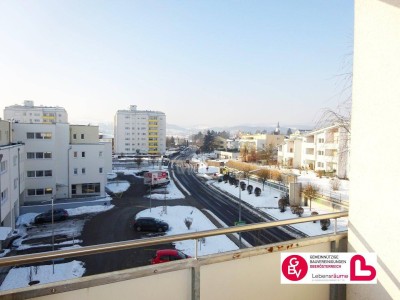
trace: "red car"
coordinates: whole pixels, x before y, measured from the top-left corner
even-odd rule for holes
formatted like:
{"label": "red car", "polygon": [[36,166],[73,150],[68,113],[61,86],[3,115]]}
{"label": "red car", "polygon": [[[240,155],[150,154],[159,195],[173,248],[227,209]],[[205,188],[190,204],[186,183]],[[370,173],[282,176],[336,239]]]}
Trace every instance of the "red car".
{"label": "red car", "polygon": [[178,260],[189,258],[192,256],[187,255],[180,251],[173,249],[165,249],[163,250],[159,250],[157,251],[155,256],[151,259],[151,264],[155,264],[168,262]]}

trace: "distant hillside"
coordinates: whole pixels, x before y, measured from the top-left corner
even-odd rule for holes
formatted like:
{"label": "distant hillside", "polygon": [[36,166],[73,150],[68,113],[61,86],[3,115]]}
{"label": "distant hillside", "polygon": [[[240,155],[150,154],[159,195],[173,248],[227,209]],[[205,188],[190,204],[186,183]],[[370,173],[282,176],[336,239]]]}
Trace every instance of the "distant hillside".
{"label": "distant hillside", "polygon": [[[268,125],[264,126],[239,125],[227,127],[209,127],[204,125],[200,125],[191,127],[184,127],[177,125],[171,124],[167,124],[167,136],[172,136],[187,137],[191,135],[200,132],[198,131],[204,132],[208,130],[221,131],[227,131],[233,134],[240,132],[245,133],[249,133],[253,134],[257,132],[261,132],[266,131],[267,133],[271,133],[275,130],[276,126]],[[280,128],[281,134],[286,134],[290,127],[293,132],[298,129],[308,129],[306,130],[312,129],[312,126],[304,126],[295,125],[291,126],[281,126]]]}

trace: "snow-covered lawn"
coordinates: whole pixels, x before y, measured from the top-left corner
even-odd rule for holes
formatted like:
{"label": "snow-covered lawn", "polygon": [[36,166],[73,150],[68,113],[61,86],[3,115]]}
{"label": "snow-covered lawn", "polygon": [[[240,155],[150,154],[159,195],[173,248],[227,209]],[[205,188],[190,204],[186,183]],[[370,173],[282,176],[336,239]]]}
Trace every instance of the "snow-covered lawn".
{"label": "snow-covered lawn", "polygon": [[10,270],[8,274],[0,287],[0,290],[6,290],[20,288],[29,286],[29,282],[33,281],[37,281],[41,284],[71,279],[84,276],[85,269],[82,262],[76,261],[75,260],[68,263],[56,264],[54,266],[54,275],[53,272],[53,267],[51,263],[48,265],[43,265],[36,267],[16,267]]}
{"label": "snow-covered lawn", "polygon": [[[281,213],[278,207],[278,201],[281,196],[281,192],[266,186],[265,186],[263,191],[262,183],[260,183],[250,180],[250,184],[255,188],[260,187],[262,191],[260,196],[256,197],[254,193],[248,194],[247,190],[241,192],[240,188],[225,182],[218,182],[213,180],[209,183],[217,188],[234,196],[239,197],[239,189],[240,191],[240,198],[252,206],[266,212],[277,220],[281,220],[298,218],[298,216],[292,213],[289,207],[287,207],[285,212]],[[335,220],[331,220],[331,225],[326,231],[322,231],[319,222],[314,223],[310,222],[292,225],[295,228],[311,236],[320,235],[330,233],[332,233],[334,229],[333,222]],[[315,211],[321,214],[336,212],[331,207],[327,207],[314,201],[311,204],[312,209],[310,211],[309,207],[304,207],[303,217],[310,216],[312,211]],[[338,225],[337,230],[342,231],[347,230],[347,218],[338,219]],[[247,183],[247,180],[243,180]]]}
{"label": "snow-covered lawn", "polygon": [[106,187],[113,193],[116,194],[125,192],[130,187],[130,183],[127,181],[114,181],[106,183]]}
{"label": "snow-covered lawn", "polygon": [[[144,210],[137,214],[136,218],[141,217],[154,217],[163,220],[169,224],[170,228],[165,234],[170,235],[216,229],[215,225],[199,210],[197,208],[186,206],[168,206],[166,214],[161,206],[150,209]],[[233,250],[237,250],[238,248],[231,240],[224,235],[219,236],[207,237],[204,242],[199,243],[198,255],[205,255]],[[180,241],[175,244],[176,249],[183,251],[186,255],[194,256],[195,252],[195,240],[187,240],[185,241]],[[189,231],[184,222],[186,218],[192,218],[192,224]]]}
{"label": "snow-covered lawn", "polygon": [[[0,290],[6,290],[29,286],[30,280],[39,280],[41,284],[46,283],[70,279],[77,277],[81,277],[85,272],[85,268],[82,262],[77,261],[73,261],[68,263],[55,263],[55,274],[52,273],[52,264],[37,267],[15,267],[10,270],[0,288]],[[29,240],[34,239],[47,237],[51,236],[51,224],[44,224],[39,227],[28,227],[32,224],[37,213],[28,213],[19,216],[16,224],[18,233],[21,237],[17,239],[13,242],[13,246],[18,250],[24,250],[37,247],[52,246],[49,244],[29,244]],[[84,225],[85,220],[77,220],[69,219],[65,221],[54,223],[54,236],[61,235],[68,237],[70,240],[54,244],[60,249],[68,249],[81,247],[76,244],[83,241],[73,238],[80,235]],[[85,214],[97,213],[111,209],[115,205],[98,205],[94,206],[84,206],[76,208],[67,209],[69,216],[75,216]],[[23,244],[24,240],[27,243]]]}

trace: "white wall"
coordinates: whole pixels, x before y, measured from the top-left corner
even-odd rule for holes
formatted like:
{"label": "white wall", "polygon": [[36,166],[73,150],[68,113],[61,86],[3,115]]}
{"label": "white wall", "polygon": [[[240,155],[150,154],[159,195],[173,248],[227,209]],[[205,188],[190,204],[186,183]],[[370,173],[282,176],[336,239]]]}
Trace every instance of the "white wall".
{"label": "white wall", "polygon": [[351,176],[352,180],[350,197],[349,252],[375,252],[378,256],[378,285],[347,285],[347,299],[400,299],[400,262],[399,205],[400,160],[398,158],[399,153],[400,75],[400,1],[356,0],[355,5],[353,92],[351,159]]}
{"label": "white wall", "polygon": [[[24,169],[23,176],[25,179],[25,194],[24,201],[31,202],[39,202],[51,200],[51,194],[36,196],[27,196],[27,189],[52,188],[57,198],[62,198],[65,193],[60,194],[60,189],[56,190],[56,186],[62,186],[67,184],[67,152],[69,141],[69,125],[60,123],[54,124],[39,124],[13,123],[14,133],[14,141],[22,141],[25,145],[25,153],[22,159],[24,162]],[[27,171],[35,171],[38,170],[52,170],[52,177],[27,178]],[[51,152],[53,156],[49,159],[27,159],[27,152]],[[52,135],[51,139],[27,139],[27,132],[50,132]]]}
{"label": "white wall", "polygon": [[[19,206],[20,192],[24,190],[23,170],[24,168],[22,160],[18,160],[18,155],[23,158],[24,154],[24,145],[20,144],[12,145],[0,146],[0,154],[2,154],[2,162],[5,162],[7,168],[2,172],[0,171],[0,189],[4,194],[5,197],[1,203],[1,220],[5,226],[13,228],[15,227],[15,221],[19,214]],[[22,170],[19,177],[18,170]],[[22,180],[19,183],[18,180]]]}

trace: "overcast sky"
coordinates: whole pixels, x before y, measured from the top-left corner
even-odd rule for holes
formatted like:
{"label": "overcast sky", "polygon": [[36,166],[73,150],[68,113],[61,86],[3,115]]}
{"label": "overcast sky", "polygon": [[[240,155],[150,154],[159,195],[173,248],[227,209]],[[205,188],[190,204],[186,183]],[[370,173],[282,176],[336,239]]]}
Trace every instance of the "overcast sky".
{"label": "overcast sky", "polygon": [[312,124],[321,110],[326,107],[334,107],[340,102],[342,85],[339,74],[350,71],[353,42],[353,1],[346,0],[270,1],[104,1],[58,0],[12,1],[0,0],[0,109],[12,104],[22,104],[24,100],[34,100],[36,105],[61,106],[67,108],[70,123],[111,122],[117,110],[137,105],[139,110],[157,110],[167,113],[167,123],[185,126],[197,125],[224,126],[241,124],[272,125]]}

